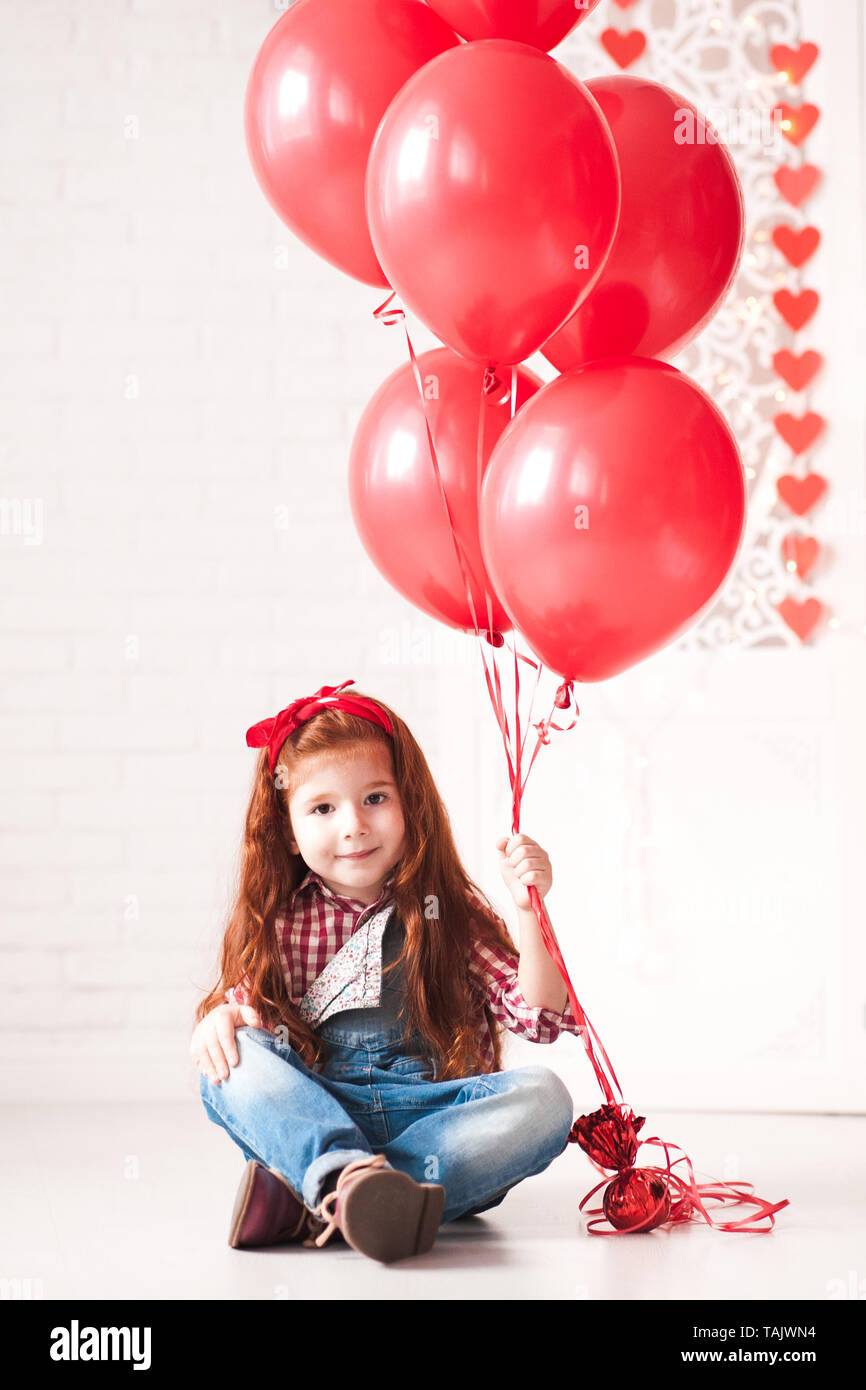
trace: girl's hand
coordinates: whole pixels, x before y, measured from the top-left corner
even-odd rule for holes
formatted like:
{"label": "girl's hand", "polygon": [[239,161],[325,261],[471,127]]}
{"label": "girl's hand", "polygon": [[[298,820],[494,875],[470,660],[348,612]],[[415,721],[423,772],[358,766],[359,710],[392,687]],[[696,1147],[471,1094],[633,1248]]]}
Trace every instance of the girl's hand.
{"label": "girl's hand", "polygon": [[190,1054],[199,1068],[215,1084],[229,1076],[229,1065],[235,1066],[240,1062],[235,1039],[235,1029],[240,1026],[262,1027],[262,1022],[258,1013],[252,1006],[225,1003],[212,1009],[197,1026],[193,1033],[190,1046]]}
{"label": "girl's hand", "polygon": [[520,834],[510,838],[504,837],[496,843],[500,854],[500,869],[504,880],[519,910],[531,910],[528,888],[534,884],[542,900],[552,887],[552,868],[548,855],[536,842],[526,835]]}

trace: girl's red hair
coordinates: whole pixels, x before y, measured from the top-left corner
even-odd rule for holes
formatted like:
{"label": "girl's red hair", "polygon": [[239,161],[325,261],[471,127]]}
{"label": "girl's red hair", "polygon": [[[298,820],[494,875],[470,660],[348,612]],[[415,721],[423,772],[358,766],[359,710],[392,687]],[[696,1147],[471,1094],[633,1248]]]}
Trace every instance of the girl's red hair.
{"label": "girl's red hair", "polygon": [[[342,759],[375,742],[389,748],[405,824],[405,851],[395,867],[392,893],[407,936],[400,960],[404,963],[406,996],[402,1018],[407,1039],[416,1028],[426,1039],[439,1081],[486,1071],[478,1036],[479,1007],[484,1007],[493,1040],[496,1071],[501,1070],[500,1028],[486,1003],[479,1005],[468,976],[469,952],[476,939],[518,954],[506,926],[460,863],[447,813],[423,753],[405,723],[386,704],[376,701],[392,722],[393,734],[358,716],[341,709],[324,709],[296,729],[283,744],[272,776],[265,747],[259,753],[245,825],[239,887],[222,940],[218,981],[196,1008],[196,1023],[225,1000],[225,989],[244,983],[248,1000],[268,1027],[277,1028],[309,1067],[316,1070],[327,1056],[326,1044],[292,1006],[280,963],[275,924],[285,913],[289,895],[308,870],[301,856],[290,851],[289,800],[303,778],[303,760],[321,753]],[[437,916],[425,917],[425,907],[434,902]]]}

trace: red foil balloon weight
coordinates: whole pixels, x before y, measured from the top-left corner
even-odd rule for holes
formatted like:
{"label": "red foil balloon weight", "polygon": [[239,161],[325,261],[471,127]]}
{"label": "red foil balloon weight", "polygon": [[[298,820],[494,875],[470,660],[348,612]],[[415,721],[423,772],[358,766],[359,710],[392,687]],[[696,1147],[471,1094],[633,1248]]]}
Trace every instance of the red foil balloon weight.
{"label": "red foil balloon weight", "polygon": [[[754,1195],[748,1182],[697,1184],[689,1157],[681,1150],[681,1157],[671,1162],[669,1150],[680,1148],[655,1136],[641,1140],[637,1136],[645,1121],[624,1102],[603,1104],[598,1110],[575,1120],[567,1141],[578,1143],[598,1170],[617,1169],[616,1177],[606,1178],[585,1195],[578,1208],[582,1211],[588,1200],[604,1186],[603,1207],[590,1209],[588,1215],[605,1218],[613,1230],[597,1232],[592,1228],[604,1222],[597,1220],[587,1223],[591,1234],[611,1234],[645,1232],[668,1223],[672,1225],[697,1220],[727,1231],[762,1232],[773,1228],[775,1213],[789,1204],[788,1198],[774,1204]],[[736,1205],[757,1206],[759,1215],[716,1223],[704,1203],[709,1200]],[[634,1166],[640,1144],[657,1144],[665,1150],[666,1168]],[[687,1179],[673,1172],[674,1165],[685,1162],[689,1175]],[[768,1218],[769,1227],[754,1224]]]}
{"label": "red foil balloon weight", "polygon": [[619,1175],[608,1184],[603,1196],[603,1210],[610,1224],[618,1230],[647,1231],[665,1222],[670,1214],[670,1195],[664,1179],[642,1169],[632,1168]]}
{"label": "red foil balloon weight", "polygon": [[648,1231],[668,1220],[671,1210],[670,1191],[664,1177],[652,1171],[633,1167],[640,1143],[637,1134],[645,1122],[645,1117],[636,1117],[631,1109],[625,1106],[605,1105],[591,1114],[582,1116],[574,1123],[568,1142],[577,1142],[599,1170],[617,1168],[619,1174],[608,1183],[603,1196],[603,1212],[611,1226],[620,1231]]}

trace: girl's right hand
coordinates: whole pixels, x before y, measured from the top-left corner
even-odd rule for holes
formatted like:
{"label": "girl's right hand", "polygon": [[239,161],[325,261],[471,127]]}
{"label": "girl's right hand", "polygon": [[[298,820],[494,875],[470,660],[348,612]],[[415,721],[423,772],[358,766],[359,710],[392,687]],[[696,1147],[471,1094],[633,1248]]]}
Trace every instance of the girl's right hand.
{"label": "girl's right hand", "polygon": [[229,1065],[237,1066],[239,1058],[235,1037],[236,1028],[244,1025],[262,1028],[262,1021],[258,1013],[252,1006],[226,1003],[211,1010],[197,1026],[193,1033],[190,1046],[190,1054],[200,1070],[215,1084],[229,1076]]}

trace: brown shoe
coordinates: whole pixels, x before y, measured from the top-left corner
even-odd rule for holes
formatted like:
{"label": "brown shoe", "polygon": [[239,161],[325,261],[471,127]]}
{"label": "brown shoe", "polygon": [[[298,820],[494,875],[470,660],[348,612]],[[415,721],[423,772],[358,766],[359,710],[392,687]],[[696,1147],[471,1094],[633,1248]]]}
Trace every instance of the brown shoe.
{"label": "brown shoe", "polygon": [[391,1168],[382,1153],[349,1162],[339,1173],[335,1189],[324,1196],[317,1211],[329,1223],[313,1243],[320,1248],[337,1230],[355,1250],[385,1263],[429,1251],[434,1242],[444,1206],[445,1190],[441,1185],[415,1182],[409,1175]]}
{"label": "brown shoe", "polygon": [[314,1235],[322,1230],[324,1223],[311,1213],[281,1174],[251,1159],[247,1161],[237,1193],[232,1214],[228,1242],[232,1248],[249,1248],[288,1243],[303,1243],[311,1247]]}

